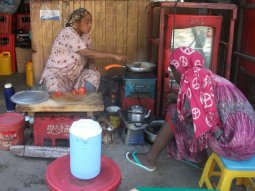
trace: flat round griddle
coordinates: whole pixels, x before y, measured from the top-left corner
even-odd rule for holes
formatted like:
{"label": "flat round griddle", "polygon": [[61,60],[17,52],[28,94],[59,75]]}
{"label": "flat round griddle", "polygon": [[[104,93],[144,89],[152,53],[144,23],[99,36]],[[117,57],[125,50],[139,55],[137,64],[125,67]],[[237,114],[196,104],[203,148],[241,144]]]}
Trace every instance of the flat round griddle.
{"label": "flat round griddle", "polygon": [[12,102],[13,102],[17,104],[24,105],[31,104],[35,104],[43,102],[49,99],[49,94],[47,92],[38,90],[24,90],[26,91],[21,91],[16,93],[10,98]]}

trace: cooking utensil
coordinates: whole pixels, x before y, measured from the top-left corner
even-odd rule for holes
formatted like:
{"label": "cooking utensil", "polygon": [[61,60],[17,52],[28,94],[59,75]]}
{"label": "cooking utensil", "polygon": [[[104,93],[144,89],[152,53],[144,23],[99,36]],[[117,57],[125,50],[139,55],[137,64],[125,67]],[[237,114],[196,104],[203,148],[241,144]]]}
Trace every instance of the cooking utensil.
{"label": "cooking utensil", "polygon": [[106,111],[110,113],[116,113],[121,110],[121,108],[117,106],[110,106],[106,108]]}
{"label": "cooking utensil", "polygon": [[144,132],[145,132],[145,136],[146,140],[147,140],[151,143],[154,143],[158,134],[159,131],[164,122],[163,120],[154,120],[156,121],[152,121],[149,125],[145,127]]}
{"label": "cooking utensil", "polygon": [[125,65],[117,64],[111,64],[107,66],[105,66],[105,70],[109,70],[113,68],[127,68],[129,71],[134,72],[140,73],[145,72],[149,72],[154,70],[156,66],[156,64],[148,62],[130,62]]}
{"label": "cooking utensil", "polygon": [[140,113],[138,114],[143,113],[145,112],[145,108],[139,105],[133,105],[129,107],[128,112],[136,113]]}
{"label": "cooking utensil", "polygon": [[131,105],[133,106],[129,107],[128,112],[128,117],[129,121],[136,122],[142,122],[150,116],[151,111],[150,109],[147,113],[145,108],[139,105]]}
{"label": "cooking utensil", "polygon": [[48,93],[44,91],[34,90],[24,90],[26,91],[21,91],[16,93],[10,98],[14,103],[22,105],[31,104],[35,104],[43,102],[49,99],[49,95]]}
{"label": "cooking utensil", "polygon": [[110,106],[106,108],[106,111],[110,114],[108,115],[109,121],[113,129],[117,128],[119,127],[121,123],[121,119],[118,112],[122,109],[121,108],[117,106]]}

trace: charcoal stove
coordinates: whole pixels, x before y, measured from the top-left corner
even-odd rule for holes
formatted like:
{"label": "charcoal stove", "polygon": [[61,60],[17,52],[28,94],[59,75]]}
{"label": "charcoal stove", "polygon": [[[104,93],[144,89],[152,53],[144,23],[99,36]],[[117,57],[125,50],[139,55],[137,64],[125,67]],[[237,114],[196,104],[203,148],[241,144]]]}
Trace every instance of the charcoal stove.
{"label": "charcoal stove", "polygon": [[124,82],[125,96],[125,97],[132,96],[132,94],[147,94],[148,97],[154,98],[155,96],[155,91],[156,77],[154,72],[142,73],[138,73],[127,71],[126,71],[123,77]]}
{"label": "charcoal stove", "polygon": [[129,145],[143,145],[145,144],[144,131],[144,130],[151,121],[151,117],[148,118],[141,122],[133,122],[129,120],[128,119],[128,114],[126,110],[122,111],[119,111],[120,117],[123,123],[123,127],[124,127],[121,134],[121,138],[126,146]]}
{"label": "charcoal stove", "polygon": [[122,102],[122,109],[125,110],[131,106],[132,105],[140,105],[144,107],[148,110],[151,110],[153,114],[154,112],[155,99],[156,83],[156,77],[155,72],[135,73],[136,72],[125,71],[124,75],[123,76],[123,83],[124,81],[123,87],[123,91],[121,92]]}

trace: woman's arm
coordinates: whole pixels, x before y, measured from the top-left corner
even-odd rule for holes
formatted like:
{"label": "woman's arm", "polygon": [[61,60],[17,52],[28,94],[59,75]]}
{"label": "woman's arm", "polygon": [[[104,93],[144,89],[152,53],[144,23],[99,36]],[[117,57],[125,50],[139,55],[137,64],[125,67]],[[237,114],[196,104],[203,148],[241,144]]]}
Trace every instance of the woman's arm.
{"label": "woman's arm", "polygon": [[109,53],[105,52],[92,49],[88,48],[84,48],[86,49],[79,50],[78,53],[79,54],[89,59],[98,59],[102,58],[109,59],[114,59],[121,62],[121,63],[125,63],[127,62],[127,58],[126,56],[112,53]]}

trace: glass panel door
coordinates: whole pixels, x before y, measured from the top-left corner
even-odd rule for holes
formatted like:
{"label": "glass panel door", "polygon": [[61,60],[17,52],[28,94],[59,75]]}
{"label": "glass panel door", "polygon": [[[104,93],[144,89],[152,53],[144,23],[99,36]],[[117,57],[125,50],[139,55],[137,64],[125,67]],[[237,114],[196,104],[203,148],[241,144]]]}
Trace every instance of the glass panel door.
{"label": "glass panel door", "polygon": [[171,44],[171,50],[173,50],[179,47],[184,46],[190,47],[198,51],[204,56],[205,60],[205,67],[207,68],[211,68],[211,62],[213,43],[213,29],[212,27],[204,26],[197,26],[193,27],[178,29],[174,29],[172,33]]}

